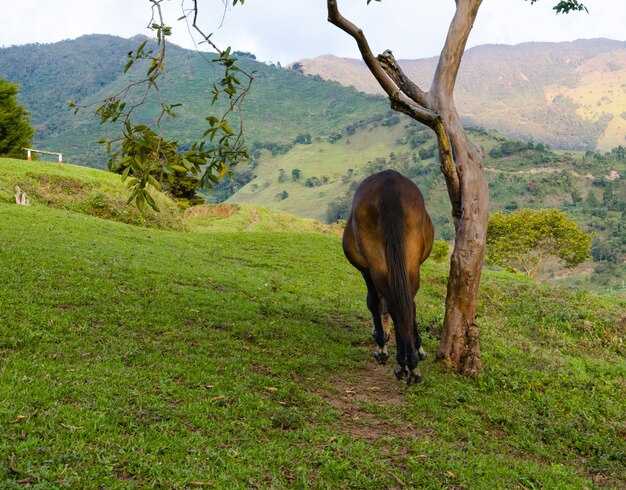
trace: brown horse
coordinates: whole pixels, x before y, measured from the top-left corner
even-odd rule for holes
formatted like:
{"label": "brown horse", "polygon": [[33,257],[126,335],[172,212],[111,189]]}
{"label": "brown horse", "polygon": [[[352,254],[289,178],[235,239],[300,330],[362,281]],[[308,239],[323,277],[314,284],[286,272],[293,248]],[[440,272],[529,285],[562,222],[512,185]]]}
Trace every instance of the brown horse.
{"label": "brown horse", "polygon": [[422,381],[417,362],[426,358],[415,319],[415,296],[420,286],[420,266],[430,254],[434,235],[433,227],[425,206],[422,194],[414,183],[397,172],[388,170],[366,178],[357,188],[353,201],[351,213],[344,230],[343,245],[344,252],[349,262],[363,274],[367,287],[367,305],[373,317],[373,336],[377,346],[374,355],[379,363],[385,364],[389,357],[386,346],[390,334],[391,320],[393,320],[395,332],[397,365],[394,371],[398,379],[406,378],[408,384]]}

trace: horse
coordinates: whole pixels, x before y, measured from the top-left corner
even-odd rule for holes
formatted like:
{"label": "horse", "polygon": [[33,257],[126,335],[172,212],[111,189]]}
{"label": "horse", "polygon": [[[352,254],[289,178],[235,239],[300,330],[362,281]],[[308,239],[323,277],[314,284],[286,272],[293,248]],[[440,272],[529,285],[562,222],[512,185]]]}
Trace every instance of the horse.
{"label": "horse", "polygon": [[393,372],[399,380],[405,377],[407,384],[420,382],[422,378],[417,362],[426,358],[415,318],[415,297],[420,285],[420,267],[430,254],[433,242],[434,230],[420,190],[413,182],[396,171],[387,170],[368,177],[358,186],[354,196],[351,211],[344,230],[342,245],[345,256],[352,265],[361,272],[367,287],[367,306],[371,313],[373,322],[372,334],[376,343],[375,358],[380,364],[386,364],[389,357],[386,344],[389,340],[392,320],[394,325],[397,363]]}

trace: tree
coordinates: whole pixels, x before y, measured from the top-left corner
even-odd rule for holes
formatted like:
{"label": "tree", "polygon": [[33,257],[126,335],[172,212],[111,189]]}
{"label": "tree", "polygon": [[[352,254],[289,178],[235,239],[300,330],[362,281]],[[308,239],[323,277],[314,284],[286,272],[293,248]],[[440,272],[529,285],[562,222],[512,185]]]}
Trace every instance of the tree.
{"label": "tree", "polygon": [[10,157],[23,157],[24,153],[22,148],[30,146],[30,140],[34,136],[35,131],[30,124],[28,117],[29,113],[22,106],[17,103],[16,96],[18,92],[18,86],[0,78],[0,155]]}
{"label": "tree", "polygon": [[591,236],[583,231],[579,226],[564,213],[555,209],[542,209],[538,210],[522,209],[509,215],[497,212],[490,217],[487,238],[487,263],[508,268],[516,272],[521,268],[530,278],[535,276],[545,258],[549,256],[557,257],[565,262],[565,266],[569,268],[577,266],[590,256]]}
{"label": "tree", "polygon": [[[227,107],[223,112],[206,116],[207,128],[191,148],[184,151],[177,148],[176,142],[167,139],[163,134],[161,123],[167,117],[176,118],[175,110],[180,104],[167,102],[161,93],[159,83],[165,71],[166,41],[173,29],[164,22],[161,5],[164,0],[148,0],[152,5],[152,15],[150,26],[156,33],[157,42],[156,49],[145,39],[135,50],[128,53],[124,74],[137,64],[146,71],[144,77],[132,82],[115,94],[100,102],[95,114],[101,118],[101,124],[122,122],[123,129],[119,138],[101,140],[110,155],[108,165],[111,170],[123,166],[122,180],[131,175],[127,185],[131,190],[129,203],[134,201],[141,210],[146,204],[158,211],[147,184],[159,188],[157,177],[176,172],[186,174],[197,181],[198,187],[209,188],[228,175],[233,175],[232,170],[240,161],[248,159],[248,149],[243,142],[243,128],[241,119],[238,132],[232,129],[228,118],[238,110],[250,88],[253,77],[238,67],[229,47],[223,50],[219,49],[211,38],[212,34],[205,34],[197,24],[198,2],[193,0],[193,8],[187,10],[179,20],[186,20],[188,28],[196,31],[207,45],[217,52],[218,56],[213,58],[202,57],[207,63],[220,65],[223,69],[222,80],[213,84],[211,104],[215,104],[219,99],[226,99]],[[135,123],[136,110],[150,97],[155,97],[159,102],[160,114],[148,124]],[[162,162],[158,160],[160,147],[164,145],[175,149],[171,157]],[[86,106],[79,106],[71,99],[68,104],[77,112]],[[232,0],[234,6],[246,0]]]}
{"label": "tree", "polygon": [[[480,350],[476,315],[478,290],[483,261],[485,255],[489,198],[487,182],[483,171],[481,151],[467,138],[454,102],[453,92],[462,56],[482,0],[455,0],[456,11],[449,27],[430,89],[425,92],[405,74],[389,49],[376,57],[372,52],[364,32],[340,13],[337,0],[327,0],[328,20],[354,38],[365,64],[389,97],[392,108],[431,128],[437,136],[441,169],[446,182],[455,230],[455,244],[451,259],[446,301],[446,309],[438,358],[460,373],[474,375],[480,371]],[[554,8],[557,13],[587,9],[577,0],[562,0]]]}
{"label": "tree", "polygon": [[294,141],[294,144],[303,144],[308,145],[306,144],[311,144],[312,140],[311,134],[307,133],[302,133],[297,136]]}
{"label": "tree", "polygon": [[448,244],[445,240],[439,239],[433,242],[433,246],[430,257],[433,260],[437,263],[443,263],[448,257],[450,252],[450,248]]}

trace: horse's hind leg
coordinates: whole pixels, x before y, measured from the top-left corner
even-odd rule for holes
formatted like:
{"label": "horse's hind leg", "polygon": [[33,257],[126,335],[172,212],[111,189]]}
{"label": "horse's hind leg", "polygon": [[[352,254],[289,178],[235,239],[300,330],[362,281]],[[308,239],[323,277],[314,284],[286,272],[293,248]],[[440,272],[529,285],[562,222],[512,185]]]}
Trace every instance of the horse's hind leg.
{"label": "horse's hind leg", "polygon": [[[386,344],[389,338],[390,319],[386,309],[386,305],[383,304],[377,291],[369,274],[363,273],[364,278],[368,289],[367,298],[367,305],[372,315],[373,328],[372,333],[376,345],[376,349],[373,354],[378,363],[385,364],[389,357]],[[386,324],[383,326],[383,318],[386,318]]]}
{"label": "horse's hind leg", "polygon": [[414,324],[415,346],[418,353],[418,357],[421,362],[427,358],[427,354],[423,348],[422,344],[422,340],[417,326],[416,315],[416,311],[415,302],[413,302],[413,310]]}
{"label": "horse's hind leg", "polygon": [[391,324],[392,320],[390,315],[388,309],[387,303],[385,299],[381,297],[380,299],[381,305],[381,315],[382,325],[384,333],[385,342],[388,342],[390,338],[391,328]]}

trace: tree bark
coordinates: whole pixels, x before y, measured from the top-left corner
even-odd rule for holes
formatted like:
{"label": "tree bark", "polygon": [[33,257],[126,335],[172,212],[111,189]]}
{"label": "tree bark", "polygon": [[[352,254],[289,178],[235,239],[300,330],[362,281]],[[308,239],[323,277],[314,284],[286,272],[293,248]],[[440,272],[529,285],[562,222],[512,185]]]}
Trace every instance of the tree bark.
{"label": "tree bark", "polygon": [[440,347],[437,358],[461,374],[476,375],[480,370],[480,352],[476,314],[479,283],[486,247],[486,236],[488,221],[488,188],[483,169],[481,152],[469,141],[463,128],[454,103],[453,92],[464,49],[482,0],[456,0],[456,12],[450,26],[430,90],[426,93],[406,76],[389,50],[376,58],[370,50],[364,32],[340,14],[336,0],[327,0],[328,20],[354,38],[366,64],[389,97],[392,108],[406,114],[434,130],[438,139],[441,169],[446,181],[455,228],[455,246],[451,259],[444,322]]}
{"label": "tree bark", "polygon": [[455,246],[451,258],[446,301],[446,309],[439,352],[436,357],[461,374],[476,375],[481,370],[479,338],[476,317],[479,284],[486,248],[486,237],[488,221],[488,188],[482,165],[481,154],[467,138],[463,129],[452,126],[449,130],[452,143],[455,150],[455,161],[460,183],[460,207],[458,215],[453,215],[455,230]]}

